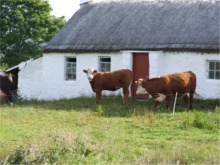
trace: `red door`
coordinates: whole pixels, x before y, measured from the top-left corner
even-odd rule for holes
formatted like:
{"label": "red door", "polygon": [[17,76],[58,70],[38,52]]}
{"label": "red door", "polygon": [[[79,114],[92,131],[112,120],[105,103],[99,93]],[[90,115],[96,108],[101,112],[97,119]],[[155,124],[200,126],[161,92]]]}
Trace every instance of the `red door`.
{"label": "red door", "polygon": [[147,94],[145,95],[138,95],[136,94],[137,86],[135,83],[135,81],[136,81],[140,78],[141,78],[145,79],[147,75],[148,77],[149,75],[149,57],[148,53],[134,53],[133,56],[133,73],[132,90],[132,94],[135,98],[140,99],[148,99],[148,95]]}

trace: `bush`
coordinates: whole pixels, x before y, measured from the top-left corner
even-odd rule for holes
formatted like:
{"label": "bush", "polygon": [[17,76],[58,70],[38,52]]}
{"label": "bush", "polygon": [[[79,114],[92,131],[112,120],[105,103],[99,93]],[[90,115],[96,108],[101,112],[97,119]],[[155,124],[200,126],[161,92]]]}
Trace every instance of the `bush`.
{"label": "bush", "polygon": [[193,115],[189,115],[185,116],[185,118],[182,122],[181,127],[186,128],[186,129],[190,127],[193,127],[201,129],[216,130],[217,130],[219,126],[218,119],[217,117],[213,117],[213,115],[211,115],[211,112],[205,113],[198,112],[194,112],[194,113],[191,114]]}
{"label": "bush", "polygon": [[68,159],[74,162],[72,163],[78,163],[83,162],[83,158],[88,156],[91,152],[91,151],[86,145],[86,144],[78,139],[74,140],[73,144],[69,144],[66,139],[55,136],[57,137],[53,137],[52,143],[45,151],[41,152],[38,151],[36,147],[32,146],[28,146],[28,145],[24,147],[22,146],[18,147],[15,151],[8,156],[6,160],[3,164],[56,164],[60,161],[64,160],[69,157],[72,159]]}

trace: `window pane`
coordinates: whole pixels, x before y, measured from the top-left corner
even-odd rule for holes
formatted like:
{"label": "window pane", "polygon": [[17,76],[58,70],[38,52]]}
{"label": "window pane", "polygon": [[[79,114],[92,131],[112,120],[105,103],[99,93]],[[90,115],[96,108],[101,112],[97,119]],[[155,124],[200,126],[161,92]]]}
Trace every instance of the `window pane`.
{"label": "window pane", "polygon": [[70,74],[71,72],[71,68],[67,68],[67,74]]}
{"label": "window pane", "polygon": [[100,58],[100,62],[111,62],[111,58]]}
{"label": "window pane", "polygon": [[220,62],[216,62],[216,70],[220,70]]}
{"label": "window pane", "polygon": [[71,77],[73,76],[70,74],[68,74],[67,77],[67,79],[73,79]]}
{"label": "window pane", "polygon": [[72,73],[76,74],[74,73],[76,73],[76,68],[72,68]]}
{"label": "window pane", "polygon": [[209,62],[209,70],[214,70],[214,62]]}
{"label": "window pane", "polygon": [[76,62],[76,58],[67,58],[67,62],[74,62],[75,63]]}
{"label": "window pane", "polygon": [[67,77],[68,80],[75,80],[76,79],[76,75],[74,74],[68,74]]}
{"label": "window pane", "polygon": [[103,71],[104,73],[105,69],[105,65],[106,64],[102,63],[100,65],[101,69],[100,67],[101,71]]}
{"label": "window pane", "polygon": [[73,78],[75,81],[76,77],[76,74],[73,74]]}
{"label": "window pane", "polygon": [[209,71],[209,77],[210,79],[214,79],[214,71]]}
{"label": "window pane", "polygon": [[215,79],[220,79],[220,71],[216,71]]}
{"label": "window pane", "polygon": [[110,64],[106,64],[106,71],[110,71]]}
{"label": "window pane", "polygon": [[67,63],[67,68],[70,68],[71,67],[71,63]]}

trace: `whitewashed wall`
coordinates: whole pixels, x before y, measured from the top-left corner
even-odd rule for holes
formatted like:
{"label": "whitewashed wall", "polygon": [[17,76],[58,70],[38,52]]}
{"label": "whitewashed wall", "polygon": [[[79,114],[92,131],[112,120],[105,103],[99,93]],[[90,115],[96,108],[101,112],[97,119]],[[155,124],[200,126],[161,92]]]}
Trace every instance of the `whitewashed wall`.
{"label": "whitewashed wall", "polygon": [[[20,96],[25,99],[52,100],[56,100],[64,98],[72,98],[82,96],[90,96],[95,95],[83,70],[91,67],[98,70],[98,58],[101,56],[111,56],[111,71],[126,68],[132,70],[132,55],[135,51],[122,51],[122,52],[107,54],[95,53],[89,54],[53,53],[46,53],[43,57],[33,61],[30,61],[19,66],[20,71],[18,85]],[[211,80],[207,78],[207,64],[208,60],[219,60],[219,54],[194,53],[192,52],[187,53],[183,52],[179,53],[175,52],[149,51],[150,69],[150,78],[176,72],[192,70],[197,76],[197,86],[196,93],[205,99],[214,98],[219,98],[220,94],[220,80]],[[77,57],[77,77],[75,81],[69,80],[65,80],[65,57]],[[117,94],[121,93],[121,89],[116,92],[103,92],[103,94]]]}
{"label": "whitewashed wall", "polygon": [[213,60],[219,60],[219,54],[215,53],[206,53],[186,52],[151,52],[150,55],[150,77],[155,77],[176,72],[187,71],[191,70],[192,71],[196,74],[197,78],[197,85],[196,92],[200,97],[205,99],[220,98],[220,81],[218,80],[212,80],[207,78],[208,76],[208,61]]}
{"label": "whitewashed wall", "polygon": [[18,76],[18,93],[22,98],[27,99],[36,98],[34,99],[39,99],[40,96],[41,98],[42,90],[43,90],[42,87],[42,62],[43,58],[39,58],[39,59],[31,61],[24,62],[18,65],[20,70]]}
{"label": "whitewashed wall", "polygon": [[[78,54],[64,53],[66,54],[52,53],[44,54],[43,58],[29,62],[24,68],[20,68],[19,77],[19,88],[20,92],[19,93],[22,98],[27,99],[50,100],[56,100],[64,98],[72,98],[82,96],[91,96],[96,94],[92,90],[86,75],[83,70],[91,67],[98,70],[98,58],[101,56],[111,56],[111,70],[125,69],[130,67],[130,62],[127,62],[127,55],[123,55],[119,51],[118,53],[106,54],[96,54],[98,53],[90,54]],[[76,80],[65,80],[65,57],[77,57],[77,76]],[[112,92],[104,91],[103,94],[120,94],[121,90],[115,91],[117,92]]]}

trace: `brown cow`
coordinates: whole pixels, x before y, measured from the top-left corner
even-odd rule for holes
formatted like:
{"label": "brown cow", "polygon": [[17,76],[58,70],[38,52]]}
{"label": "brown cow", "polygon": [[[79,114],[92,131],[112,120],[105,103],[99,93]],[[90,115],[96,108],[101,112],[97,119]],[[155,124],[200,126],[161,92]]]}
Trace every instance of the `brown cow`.
{"label": "brown cow", "polygon": [[6,105],[8,102],[11,106],[13,105],[12,100],[12,91],[13,79],[13,75],[10,73],[8,74],[4,72],[0,72],[0,97],[1,97],[6,101]]}
{"label": "brown cow", "polygon": [[91,68],[87,69],[85,69],[82,71],[86,73],[92,89],[96,94],[96,103],[99,104],[100,104],[101,99],[102,91],[103,90],[115,91],[121,88],[123,89],[124,98],[123,103],[126,104],[128,103],[129,89],[130,84],[131,86],[132,78],[132,73],[130,70],[126,69],[119,70],[111,72],[99,72],[96,70],[94,70]]}
{"label": "brown cow", "polygon": [[155,102],[154,107],[154,111],[156,111],[159,104],[161,102],[165,100],[166,102],[166,108],[169,112],[170,108],[170,101],[172,96],[176,96],[175,95],[177,91],[178,97],[182,95],[184,100],[185,106],[186,109],[188,105],[188,98],[187,93],[189,93],[190,97],[190,109],[192,109],[192,106],[193,96],[195,92],[196,86],[196,76],[193,72],[189,71],[187,72],[180,72],[172,74],[166,75],[156,78],[149,79],[148,76],[145,80],[141,79],[137,80],[139,81],[135,81],[138,87],[136,93],[137,94],[144,94],[148,93],[154,98]]}

